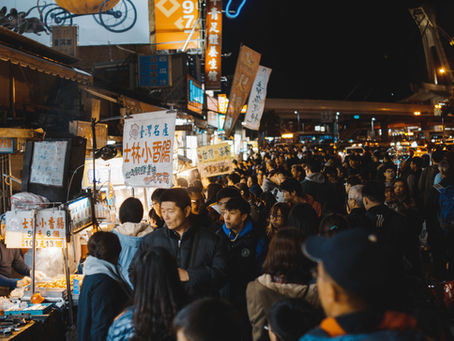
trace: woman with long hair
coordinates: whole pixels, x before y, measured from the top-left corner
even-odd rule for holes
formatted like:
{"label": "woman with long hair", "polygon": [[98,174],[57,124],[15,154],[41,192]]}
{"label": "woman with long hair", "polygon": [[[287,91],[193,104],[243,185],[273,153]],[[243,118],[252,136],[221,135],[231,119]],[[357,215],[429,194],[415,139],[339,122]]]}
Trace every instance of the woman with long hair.
{"label": "woman with long hair", "polygon": [[166,249],[159,247],[155,247],[142,251],[133,261],[136,270],[131,278],[134,288],[133,305],[127,309],[115,319],[109,330],[107,340],[134,340],[139,341],[150,340],[155,340],[166,341],[175,339],[172,329],[172,321],[176,314],[182,307],[185,302],[184,293],[179,280],[176,261]]}
{"label": "woman with long hair", "polygon": [[311,268],[315,265],[305,257],[301,250],[301,246],[305,238],[304,233],[300,230],[293,228],[284,228],[278,230],[272,239],[270,243],[267,255],[263,265],[263,274],[248,284],[246,292],[247,306],[249,318],[253,329],[252,335],[254,341],[261,340],[266,334],[264,327],[267,321],[267,315],[272,304],[278,300],[285,298],[299,298],[303,299],[315,307],[320,307],[315,283],[310,283],[312,279]]}
{"label": "woman with long hair", "polygon": [[289,215],[290,207],[287,203],[278,202],[273,205],[271,209],[269,218],[269,222],[266,228],[266,234],[269,240],[271,240],[273,236],[278,230],[287,225],[288,213]]}

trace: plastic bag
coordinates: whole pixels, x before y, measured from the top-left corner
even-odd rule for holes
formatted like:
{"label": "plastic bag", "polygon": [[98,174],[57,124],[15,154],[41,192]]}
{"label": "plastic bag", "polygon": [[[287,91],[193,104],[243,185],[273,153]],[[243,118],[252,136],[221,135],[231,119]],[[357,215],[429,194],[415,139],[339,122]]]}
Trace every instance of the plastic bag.
{"label": "plastic bag", "polygon": [[21,192],[15,194],[11,196],[11,206],[12,210],[29,210],[41,208],[46,208],[49,203],[48,199],[40,195],[28,192]]}

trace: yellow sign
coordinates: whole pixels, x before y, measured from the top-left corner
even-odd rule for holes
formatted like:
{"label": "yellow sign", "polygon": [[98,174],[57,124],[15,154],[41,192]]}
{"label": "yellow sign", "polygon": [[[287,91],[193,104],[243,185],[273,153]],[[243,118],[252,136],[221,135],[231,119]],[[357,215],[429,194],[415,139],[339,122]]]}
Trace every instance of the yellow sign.
{"label": "yellow sign", "polygon": [[155,0],[155,23],[157,50],[180,49],[184,49],[186,41],[190,38],[186,48],[200,48],[200,33],[199,35],[200,22],[198,22],[199,15],[198,0]]}
{"label": "yellow sign", "polygon": [[232,156],[231,147],[229,143],[221,143],[215,145],[205,146],[197,148],[197,152],[199,164],[199,171],[202,177],[206,177],[213,176],[230,173],[233,169],[232,164]]}

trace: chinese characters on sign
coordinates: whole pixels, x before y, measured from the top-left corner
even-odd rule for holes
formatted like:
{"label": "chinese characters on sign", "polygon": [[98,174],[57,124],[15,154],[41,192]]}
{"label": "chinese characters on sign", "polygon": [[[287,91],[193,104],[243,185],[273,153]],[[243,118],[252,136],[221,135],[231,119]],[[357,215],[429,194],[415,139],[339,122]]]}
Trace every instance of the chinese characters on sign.
{"label": "chinese characters on sign", "polygon": [[256,77],[253,84],[247,107],[247,112],[245,116],[244,123],[244,127],[248,128],[252,130],[259,130],[260,125],[260,121],[262,116],[265,104],[267,88],[267,84],[271,73],[271,69],[261,66],[259,66]]}
{"label": "chinese characters on sign", "polygon": [[[62,210],[48,209],[37,211],[36,220],[36,248],[59,247],[63,247],[65,242],[66,234],[66,211]],[[33,210],[28,211],[10,211],[6,212],[6,229],[5,242],[8,248],[33,248],[33,232],[34,220]]]}
{"label": "chinese characters on sign", "polygon": [[232,157],[231,147],[229,143],[222,143],[214,145],[206,146],[197,148],[198,164],[199,171],[202,177],[207,177],[219,175],[229,173],[233,170],[232,163]]}
{"label": "chinese characters on sign", "polygon": [[146,113],[134,115],[129,119],[125,120],[123,138],[123,173],[126,185],[130,186],[147,187],[172,187],[172,181],[173,145],[175,130],[176,113],[169,113],[165,111]]}
{"label": "chinese characters on sign", "polygon": [[229,104],[224,125],[224,128],[226,136],[230,136],[243,106],[250,91],[258,69],[261,56],[261,54],[243,45],[241,45],[232,85],[230,93]]}
{"label": "chinese characters on sign", "polygon": [[12,138],[0,138],[0,153],[14,153],[15,148],[16,140]]}
{"label": "chinese characters on sign", "polygon": [[222,0],[207,0],[207,17],[206,22],[207,32],[205,58],[205,79],[206,89],[211,90],[219,90],[221,86],[220,82],[221,72],[221,61],[222,39]]}
{"label": "chinese characters on sign", "polygon": [[189,37],[189,42],[186,48],[200,48],[199,37],[199,23],[191,36],[191,30],[197,22],[199,15],[198,0],[155,0],[155,16],[156,44],[157,50],[179,49],[183,49],[186,41]]}

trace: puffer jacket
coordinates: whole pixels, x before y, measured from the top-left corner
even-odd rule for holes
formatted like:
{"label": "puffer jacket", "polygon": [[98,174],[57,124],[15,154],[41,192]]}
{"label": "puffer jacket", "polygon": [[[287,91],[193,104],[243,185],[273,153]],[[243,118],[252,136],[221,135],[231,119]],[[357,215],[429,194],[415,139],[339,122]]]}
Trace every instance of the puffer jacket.
{"label": "puffer jacket", "polygon": [[148,224],[144,223],[136,223],[126,222],[114,228],[112,232],[117,234],[122,248],[119,259],[118,264],[122,275],[124,279],[132,289],[132,284],[129,278],[128,270],[131,262],[136,252],[143,237],[152,232],[153,230],[152,226]]}
{"label": "puffer jacket", "polygon": [[252,332],[253,340],[255,341],[263,339],[267,333],[264,329],[267,319],[267,315],[273,303],[284,298],[302,298],[315,307],[320,309],[320,304],[315,283],[308,285],[289,283],[277,283],[272,281],[272,276],[268,274],[264,274],[248,284],[246,292],[247,308],[250,321],[253,329]]}

